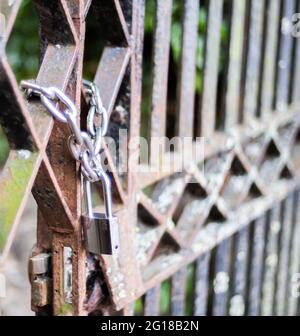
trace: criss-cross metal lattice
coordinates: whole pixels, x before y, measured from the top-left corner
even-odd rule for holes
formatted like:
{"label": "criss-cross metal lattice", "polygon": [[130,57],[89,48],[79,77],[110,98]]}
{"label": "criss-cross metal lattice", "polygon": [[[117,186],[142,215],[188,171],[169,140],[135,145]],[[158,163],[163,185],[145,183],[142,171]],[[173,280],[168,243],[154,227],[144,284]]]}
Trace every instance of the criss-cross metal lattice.
{"label": "criss-cross metal lattice", "polygon": [[[170,288],[168,312],[172,314],[219,315],[298,314],[299,301],[294,288],[300,268],[299,174],[300,102],[300,39],[293,37],[289,24],[293,13],[299,11],[299,0],[250,0],[211,0],[205,3],[197,0],[185,0],[182,7],[180,65],[177,71],[176,112],[171,121],[176,120],[176,135],[180,137],[201,136],[206,137],[204,157],[191,163],[184,171],[159,172],[139,173],[142,164],[138,160],[139,142],[121,144],[119,149],[131,164],[127,173],[120,174],[112,168],[114,199],[121,231],[121,250],[119,259],[103,256],[98,258],[103,283],[108,291],[104,296],[100,285],[94,288],[92,303],[86,295],[86,257],[79,228],[81,190],[78,175],[79,168],[69,155],[65,140],[69,130],[54,122],[40,105],[23,99],[5,56],[5,45],[19,6],[18,0],[13,6],[1,8],[7,18],[7,31],[1,43],[0,112],[1,124],[9,140],[11,151],[0,177],[0,214],[2,259],[8,253],[21,212],[31,187],[39,208],[38,233],[36,253],[51,250],[53,258],[53,305],[55,314],[67,312],[63,301],[62,270],[63,246],[72,247],[72,302],[67,311],[76,314],[121,312],[133,315],[134,303],[137,299],[145,315],[160,314],[160,288]],[[40,19],[41,47],[41,62],[37,83],[46,86],[55,86],[65,91],[80,107],[85,19],[94,10],[107,43],[103,51],[94,81],[98,85],[104,107],[114,116],[110,126],[129,129],[128,141],[140,135],[142,88],[142,64],[145,8],[143,0],[69,1],[57,0],[51,5],[47,1],[35,0]],[[169,113],[168,91],[170,87],[169,68],[173,0],[156,0],[151,78],[150,137],[165,136]],[[197,56],[198,20],[203,8],[207,14],[201,95],[195,94]],[[226,15],[229,31],[228,42],[221,40],[221,27]],[[225,51],[225,72],[219,73],[219,58],[222,47]],[[150,168],[163,158],[150,149]],[[109,165],[115,169],[113,157],[105,144],[104,149]],[[171,152],[175,161],[178,153]]]}
{"label": "criss-cross metal lattice", "polygon": [[[81,237],[80,222],[81,209],[80,204],[81,192],[78,166],[69,155],[66,140],[69,135],[69,129],[53,121],[40,104],[27,101],[23,98],[5,55],[5,47],[21,2],[16,0],[13,4],[1,4],[1,12],[6,16],[6,28],[1,44],[1,124],[10,144],[10,154],[1,174],[1,250],[1,260],[5,259],[11,245],[17,223],[31,188],[39,208],[38,237],[35,253],[45,250],[53,250],[53,265],[62,265],[63,246],[71,246],[73,253],[73,308],[74,314],[83,314],[86,288],[85,265],[86,259]],[[82,87],[82,68],[85,18],[89,11],[91,1],[56,1],[50,5],[45,1],[34,1],[39,16],[41,27],[42,52],[39,73],[36,80],[39,85],[56,87],[66,92],[79,110]],[[127,25],[120,3],[107,1],[93,4],[93,8],[99,17],[107,20],[113,17],[115,30],[106,32],[106,40],[112,44],[104,49],[95,79],[95,83],[100,89],[102,102],[110,115],[113,108],[129,62],[131,50],[129,48],[129,24]],[[62,268],[53,266],[53,278],[54,294],[53,303],[55,312],[59,313],[63,304],[61,300],[63,290],[61,282]],[[126,196],[121,182],[117,175],[113,175],[116,192],[120,203],[125,202]],[[105,148],[109,163],[113,166],[113,161]],[[60,27],[58,32],[50,27]],[[114,173],[117,169],[111,169]]]}

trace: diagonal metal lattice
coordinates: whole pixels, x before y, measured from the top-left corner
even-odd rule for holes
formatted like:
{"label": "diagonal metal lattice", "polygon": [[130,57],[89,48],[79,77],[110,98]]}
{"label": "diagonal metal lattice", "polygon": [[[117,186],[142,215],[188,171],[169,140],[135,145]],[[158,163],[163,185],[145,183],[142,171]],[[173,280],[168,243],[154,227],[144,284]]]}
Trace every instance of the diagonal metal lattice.
{"label": "diagonal metal lattice", "polygon": [[[66,142],[69,132],[66,127],[54,122],[41,105],[34,102],[25,102],[5,56],[5,46],[21,2],[16,1],[13,6],[1,10],[7,16],[5,40],[1,41],[1,124],[9,141],[11,150],[6,164],[1,173],[1,256],[2,263],[10,248],[19,219],[31,188],[39,209],[38,240],[35,253],[47,249],[53,250],[54,312],[59,313],[62,307],[61,268],[56,266],[61,264],[62,246],[71,246],[73,253],[73,291],[73,307],[69,308],[77,314],[83,314],[85,294],[85,255],[81,240],[80,222],[81,208],[81,194],[78,167],[68,153]],[[84,27],[83,23],[91,5],[91,1],[56,1],[50,4],[45,1],[34,1],[40,19],[42,47],[42,60],[36,82],[46,86],[55,86],[67,92],[75,101],[78,109],[80,105],[82,57]],[[104,49],[94,81],[100,88],[102,100],[110,115],[112,111],[129,62],[131,52],[128,46],[129,34],[127,25],[120,3],[107,1],[93,6],[99,20],[105,27],[105,20],[114,17],[116,29],[105,32],[105,39],[113,44]],[[118,176],[114,175],[115,183],[124,202],[127,197]],[[110,154],[106,149],[106,154],[109,158]],[[114,160],[108,159],[111,165]]]}

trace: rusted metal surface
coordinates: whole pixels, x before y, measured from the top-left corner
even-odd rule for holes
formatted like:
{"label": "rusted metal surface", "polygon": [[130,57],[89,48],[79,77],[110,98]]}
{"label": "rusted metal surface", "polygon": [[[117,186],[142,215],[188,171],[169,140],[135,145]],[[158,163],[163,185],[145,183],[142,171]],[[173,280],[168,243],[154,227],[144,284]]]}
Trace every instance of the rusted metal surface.
{"label": "rusted metal surface", "polygon": [[207,252],[199,257],[196,262],[195,280],[194,287],[194,307],[193,314],[196,316],[205,316],[207,312],[208,295],[209,279],[209,268],[210,256],[210,252]]}
{"label": "rusted metal surface", "polygon": [[289,262],[289,253],[291,244],[292,222],[293,213],[292,210],[293,203],[293,199],[290,194],[283,205],[282,212],[282,227],[280,235],[280,252],[278,262],[278,267],[276,295],[276,310],[275,312],[277,316],[281,316],[285,314],[288,295],[287,291],[289,286],[288,281],[291,281],[288,276],[290,274],[286,270],[286,266]]}
{"label": "rusted metal surface", "polygon": [[231,26],[229,53],[228,77],[225,112],[225,128],[229,130],[233,126],[239,121],[239,104],[240,100],[241,80],[241,74],[243,55],[243,47],[245,28],[241,23],[245,21],[246,6],[247,0],[233,0],[232,3]]}
{"label": "rusted metal surface", "polygon": [[275,0],[267,3],[267,22],[265,44],[265,50],[263,68],[263,72],[261,92],[261,114],[263,118],[267,119],[270,115],[272,111],[273,107],[274,84],[276,75],[277,48],[278,46],[278,29],[280,22],[280,0]]}
{"label": "rusted metal surface", "polygon": [[243,106],[244,107],[243,116],[246,122],[255,116],[257,112],[257,109],[259,86],[260,66],[262,50],[263,26],[264,9],[266,1],[256,0],[251,1],[250,16],[249,32],[248,43],[248,50],[246,70],[245,89],[245,94]]}
{"label": "rusted metal surface", "polygon": [[249,303],[247,309],[247,314],[250,316],[256,316],[260,315],[260,307],[262,288],[263,280],[264,264],[263,266],[264,259],[264,255],[266,232],[266,216],[257,219],[253,225],[251,232],[252,236],[251,244],[252,244],[250,254],[252,257],[249,263],[250,270],[249,271],[250,282],[248,291],[249,295]]}
{"label": "rusted metal surface", "polygon": [[146,294],[144,300],[144,315],[147,316],[155,316],[159,315],[159,307],[160,291],[160,287],[158,284],[157,286],[149,290]]}
{"label": "rusted metal surface", "polygon": [[216,122],[216,105],[217,87],[219,64],[220,43],[221,31],[223,0],[213,0],[209,2],[208,13],[208,21],[206,34],[205,61],[203,75],[203,88],[201,100],[201,109],[200,130],[201,136],[209,137],[214,133]]}
{"label": "rusted metal surface", "polygon": [[[102,1],[59,0],[51,2],[36,0],[35,4],[40,18],[41,61],[36,81],[44,86],[55,86],[66,92],[81,109],[82,75],[86,16],[95,14],[106,44],[101,56],[95,77],[104,105],[111,116],[109,135],[117,139],[122,162],[116,162],[105,142],[104,153],[111,168],[127,165],[127,171],[121,174],[116,169],[111,173],[115,208],[120,225],[121,245],[120,258],[86,255],[81,229],[81,186],[78,166],[69,155],[66,141],[70,130],[55,122],[36,100],[26,101],[20,93],[12,71],[5,57],[5,40],[0,41],[0,122],[10,143],[10,155],[0,174],[0,246],[2,262],[8,252],[28,194],[32,190],[39,207],[36,253],[50,252],[52,256],[52,270],[53,295],[49,301],[47,280],[40,279],[33,283],[33,308],[39,315],[51,310],[57,315],[85,315],[134,314],[134,300],[143,297],[143,315],[157,315],[161,313],[160,298],[163,280],[171,283],[170,315],[183,315],[187,311],[186,288],[189,263],[194,268],[192,308],[194,315],[246,315],[297,314],[299,300],[293,296],[289,286],[292,276],[299,271],[299,193],[294,193],[300,184],[299,145],[300,120],[299,109],[299,41],[278,30],[279,25],[290,17],[295,7],[295,0],[285,0],[281,14],[279,1],[235,0],[230,4],[229,43],[223,47],[221,30],[227,9],[222,0],[209,0],[205,6],[207,14],[204,55],[203,80],[199,108],[195,110],[195,69],[198,32],[199,1],[185,0],[183,8],[179,79],[175,98],[177,132],[180,137],[189,136],[198,135],[206,136],[204,156],[188,163],[183,172],[176,165],[168,172],[161,170],[145,174],[139,172],[139,138],[141,126],[142,80],[144,20],[144,0]],[[169,63],[172,15],[172,1],[156,0],[155,12],[151,98],[150,137],[165,136],[167,123],[167,95]],[[12,8],[1,8],[7,15],[7,37],[11,31],[20,1],[16,1]],[[215,130],[220,114],[217,108],[219,98],[224,102],[224,129]],[[67,296],[64,286],[65,274],[72,274],[72,284]],[[220,74],[220,56],[224,51],[227,56],[223,78]],[[151,153],[150,169],[164,154]],[[119,129],[129,130],[127,141],[118,139]],[[170,154],[174,163],[180,156],[178,149]],[[71,248],[71,255],[65,264],[65,247]],[[220,97],[220,89],[226,79],[224,97]],[[128,154],[128,161],[122,161]]]}
{"label": "rusted metal surface", "polygon": [[[296,39],[295,46],[295,57],[293,66],[294,70],[294,74],[292,86],[291,88],[292,92],[292,101],[296,101],[299,100],[300,95],[299,84],[299,78],[300,58],[300,44],[299,39]],[[296,7],[295,12],[299,12],[300,10],[300,3],[298,2],[296,2]]]}
{"label": "rusted metal surface", "polygon": [[[299,261],[300,256],[299,232],[300,231],[299,226],[300,228],[299,221],[299,191],[294,193],[294,198],[293,221],[293,229],[292,238],[293,240],[291,253],[290,258],[289,275],[294,276],[295,278],[295,274],[299,273],[300,267],[300,259]],[[288,289],[288,301],[287,314],[291,316],[297,315],[298,303],[298,298],[293,295],[293,288],[291,285]]]}
{"label": "rusted metal surface", "polygon": [[278,235],[280,231],[280,218],[279,209],[278,205],[275,205],[270,214],[268,223],[266,247],[265,258],[265,266],[263,285],[261,315],[269,316],[273,314],[274,302],[274,298],[275,278],[277,270],[278,256]]}
{"label": "rusted metal surface", "polygon": [[172,278],[171,287],[171,315],[174,316],[183,316],[185,312],[185,302],[186,280],[186,269],[187,268],[183,267],[177,272],[176,272]]}
{"label": "rusted metal surface", "polygon": [[0,78],[3,89],[0,94],[1,104],[3,111],[1,114],[1,124],[12,149],[17,149],[34,150],[34,140],[32,134],[32,123],[26,114],[25,110],[24,103],[21,99],[18,91],[17,84],[14,79],[12,72],[7,61],[3,58],[0,65]]}
{"label": "rusted metal surface", "polygon": [[234,249],[233,251],[234,259],[232,267],[233,270],[231,275],[232,287],[230,295],[229,312],[230,315],[235,316],[244,315],[245,311],[246,303],[247,274],[248,268],[248,255],[250,238],[249,233],[249,227],[247,227],[238,232],[234,239]]}
{"label": "rusted metal surface", "polygon": [[289,21],[295,10],[295,0],[287,0],[282,3],[282,18],[281,22],[280,31],[279,51],[277,83],[276,102],[276,108],[280,111],[284,111],[289,102],[289,85],[292,72],[291,71],[291,58],[293,43],[293,39],[292,35],[287,27]]}
{"label": "rusted metal surface", "polygon": [[181,49],[182,47],[181,59],[180,78],[178,84],[178,105],[177,103],[178,112],[177,125],[178,135],[182,137],[193,137],[194,121],[194,110],[195,96],[194,92],[195,88],[196,61],[198,26],[199,14],[199,2],[191,0],[184,2],[183,14],[184,16],[183,21],[182,34]]}
{"label": "rusted metal surface", "polygon": [[35,280],[31,283],[32,289],[32,294],[31,292],[32,300],[32,305],[35,307],[43,307],[49,305],[51,302],[52,290],[52,286],[51,282],[49,278],[45,277],[46,278],[39,278]]}
{"label": "rusted metal surface", "polygon": [[[151,111],[151,137],[165,136],[166,128],[167,93],[168,73],[170,46],[171,23],[172,15],[172,0],[167,0],[165,1],[156,1],[156,9],[153,56],[152,102]],[[157,153],[153,153],[151,159],[155,161],[158,160]]]}
{"label": "rusted metal surface", "polygon": [[108,112],[110,114],[115,105],[116,100],[125,72],[127,66],[129,61],[130,55],[130,49],[126,48],[110,47],[106,47],[103,52],[99,66],[94,81],[98,85],[100,92],[104,92],[101,96],[102,101]]}
{"label": "rusted metal surface", "polygon": [[223,241],[220,245],[216,247],[215,258],[214,262],[215,268],[213,272],[213,276],[211,286],[211,301],[209,305],[210,314],[217,316],[222,316],[226,315],[227,311],[227,307],[229,298],[230,264],[230,251],[232,243],[231,238]]}

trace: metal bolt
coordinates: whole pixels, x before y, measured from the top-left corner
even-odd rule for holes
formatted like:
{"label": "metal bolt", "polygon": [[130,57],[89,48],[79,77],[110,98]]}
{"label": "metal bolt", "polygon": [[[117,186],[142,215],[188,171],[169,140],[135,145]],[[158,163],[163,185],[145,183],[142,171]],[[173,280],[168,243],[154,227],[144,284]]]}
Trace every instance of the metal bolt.
{"label": "metal bolt", "polygon": [[49,264],[51,255],[47,253],[43,253],[30,258],[29,268],[32,275],[39,275],[47,273],[49,269]]}

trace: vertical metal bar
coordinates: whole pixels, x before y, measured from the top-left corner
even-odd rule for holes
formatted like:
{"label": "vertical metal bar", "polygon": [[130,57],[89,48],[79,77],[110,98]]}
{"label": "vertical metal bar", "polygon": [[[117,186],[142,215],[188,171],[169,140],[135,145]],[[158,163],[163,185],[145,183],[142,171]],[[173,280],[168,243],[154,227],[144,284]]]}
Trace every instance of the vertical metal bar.
{"label": "vertical metal bar", "polygon": [[195,282],[194,287],[195,287],[194,296],[194,316],[205,316],[207,313],[208,288],[209,266],[210,256],[210,252],[208,252],[198,258],[196,262],[195,278]]}
{"label": "vertical metal bar", "polygon": [[147,316],[158,316],[159,314],[160,291],[160,284],[158,284],[158,285],[151,289],[145,294],[144,311],[144,315]]}
{"label": "vertical metal bar", "polygon": [[[78,229],[69,235],[61,233],[59,230],[53,233],[53,249],[56,255],[58,250],[60,255],[53,258],[54,308],[54,314],[58,314],[85,315],[84,303],[86,291],[86,280],[85,276],[86,256],[82,241],[80,226],[81,200],[81,190],[80,181],[78,178],[78,163],[73,160],[64,160],[60,161],[57,157],[68,157],[69,152],[68,147],[64,145],[68,131],[66,125],[55,125],[48,146],[50,155],[49,158],[56,176],[57,180],[60,185],[66,201],[72,213],[74,220],[74,224]],[[83,51],[85,31],[83,2],[76,0],[72,7],[72,21],[76,33],[78,37],[78,52],[76,56],[76,62],[70,77],[68,89],[68,95],[75,101],[76,107],[80,112],[81,98],[81,91],[83,60]],[[62,260],[62,249],[66,246],[71,247],[73,252],[72,257],[72,305],[68,304],[64,299],[64,294],[61,289],[61,285],[64,275]],[[77,120],[79,123],[79,115]]]}
{"label": "vertical metal bar", "polygon": [[[151,127],[151,131],[150,133],[151,137],[156,137],[165,136],[166,126],[166,109],[167,99],[168,77],[169,56],[170,48],[170,37],[172,13],[172,0],[156,0],[156,6],[155,29],[154,36],[153,73],[152,96]],[[157,153],[153,153],[152,160],[157,160]]]}
{"label": "vertical metal bar", "polygon": [[266,215],[256,220],[253,224],[253,230],[251,256],[251,263],[249,275],[249,281],[248,300],[247,315],[254,316],[258,316],[260,313],[260,303],[263,281],[263,271],[264,253],[266,230]]}
{"label": "vertical metal bar", "polygon": [[[300,37],[296,37],[295,40],[295,49],[296,47],[295,54],[295,64],[294,69],[292,69],[294,72],[294,78],[292,88],[292,102],[299,102],[300,98]],[[296,8],[295,12],[299,13],[300,11],[300,4],[298,0],[296,3]]]}
{"label": "vertical metal bar", "polygon": [[230,276],[229,272],[230,270],[231,245],[231,239],[227,239],[220,244],[216,249],[215,266],[214,278],[213,283],[212,311],[212,315],[217,316],[225,316],[227,313],[228,300]]}
{"label": "vertical metal bar", "polygon": [[247,267],[249,244],[249,228],[247,227],[237,233],[234,238],[234,249],[233,256],[234,254],[233,267],[233,273],[231,277],[231,297],[229,307],[229,314],[232,316],[243,316],[245,312],[246,301],[245,298],[246,291],[247,273]]}
{"label": "vertical metal bar", "polygon": [[280,0],[270,0],[267,4],[267,23],[265,45],[264,61],[262,82],[261,97],[261,115],[263,119],[267,119],[271,113],[273,106],[275,76],[276,72],[277,57],[278,37],[278,28],[280,21]]}
{"label": "vertical metal bar", "polygon": [[185,303],[185,298],[186,272],[186,268],[184,265],[182,268],[173,275],[171,283],[171,315],[174,316],[183,316],[185,307],[184,305]]}
{"label": "vertical metal bar", "polygon": [[200,127],[202,136],[207,137],[211,136],[215,129],[216,121],[216,108],[217,88],[219,64],[220,42],[222,19],[223,0],[210,0],[209,2],[208,17],[206,39],[205,57],[203,75],[203,88],[201,100],[201,110]]}
{"label": "vertical metal bar", "polygon": [[[131,145],[128,149],[128,159],[130,159],[131,168],[134,172],[140,158],[136,155],[136,151],[140,144],[138,140],[140,134],[141,112],[142,79],[142,59],[144,39],[145,2],[144,0],[132,0],[132,34],[135,40],[135,49],[131,57],[131,93],[130,120],[129,124],[131,125],[129,135],[128,142],[133,143],[132,139],[135,139],[136,147]],[[128,189],[132,191],[135,184],[135,173],[128,171]],[[136,210],[134,206],[132,210],[134,214]]]}
{"label": "vertical metal bar", "polygon": [[289,274],[288,285],[289,283],[288,292],[288,298],[287,315],[294,316],[298,314],[298,309],[300,294],[299,295],[300,265],[300,194],[299,190],[294,193],[294,209],[295,213],[294,220],[294,228],[292,236],[292,240],[291,255],[289,269]]}
{"label": "vertical metal bar", "polygon": [[246,4],[246,0],[233,0],[233,5],[231,27],[230,42],[229,61],[227,81],[226,105],[225,122],[225,129],[228,130],[234,125],[238,122],[239,114],[239,103],[240,93],[241,77],[242,69],[243,47],[244,34],[245,34],[243,27],[245,18]]}
{"label": "vertical metal bar", "polygon": [[277,278],[276,299],[275,312],[278,317],[284,315],[287,301],[288,272],[289,256],[289,252],[291,243],[292,215],[293,204],[293,200],[292,196],[288,196],[286,200],[283,205],[282,212],[283,220],[281,232],[280,247],[280,251],[278,269]]}
{"label": "vertical metal bar", "polygon": [[63,298],[63,291],[62,282],[63,284],[62,267],[63,262],[62,253],[62,248],[61,243],[59,239],[55,234],[53,238],[52,258],[53,276],[53,303],[52,301],[54,313],[56,315],[60,314],[59,307],[61,306],[61,302],[63,302],[64,301],[60,298]]}
{"label": "vertical metal bar", "polygon": [[[130,90],[130,110],[128,124],[130,131],[128,134],[128,142],[132,145],[127,147],[128,153],[128,160],[127,164],[128,172],[128,184],[127,188],[128,195],[137,195],[139,186],[136,182],[136,175],[139,158],[137,154],[139,146],[141,107],[142,77],[143,46],[144,32],[145,4],[144,0],[121,1],[123,12],[126,18],[132,18],[130,24],[132,41],[130,67],[130,79],[128,82],[129,88],[122,93],[127,95]],[[120,237],[124,249],[123,258],[119,258],[119,264],[122,269],[126,273],[125,277],[128,277],[126,294],[131,293],[142,286],[141,272],[138,269],[137,261],[135,258],[135,249],[131,249],[133,237],[135,231],[137,220],[137,197],[130,197],[124,208],[125,212],[122,211],[119,216],[119,221],[123,218],[120,231]]]}
{"label": "vertical metal bar", "polygon": [[251,121],[253,117],[256,117],[258,99],[260,71],[261,53],[262,48],[263,26],[264,10],[265,0],[252,0],[251,5],[250,21],[249,42],[246,73],[245,90],[244,104],[243,115],[244,113],[243,119],[247,122]]}
{"label": "vertical metal bar", "polygon": [[177,123],[178,135],[181,137],[193,137],[194,113],[195,87],[196,59],[197,38],[198,32],[198,23],[199,1],[187,0],[184,3],[183,27],[181,47],[182,47],[181,52],[180,77],[177,90],[178,92],[178,114]]}
{"label": "vertical metal bar", "polygon": [[267,236],[265,256],[264,275],[262,296],[261,315],[265,316],[269,316],[273,314],[274,297],[275,283],[275,278],[277,270],[278,258],[278,242],[281,224],[280,221],[280,209],[277,203],[272,210],[271,210],[267,228]]}
{"label": "vertical metal bar", "polygon": [[289,95],[290,85],[291,68],[292,42],[292,37],[290,29],[291,19],[295,6],[294,0],[286,0],[282,2],[283,9],[282,7],[281,31],[279,52],[278,67],[278,74],[276,92],[276,109],[279,111],[284,111],[287,107]]}
{"label": "vertical metal bar", "polygon": [[299,102],[300,98],[300,38],[297,38],[295,43],[296,43],[295,61],[295,65],[294,72],[295,72],[292,89],[292,102]]}

